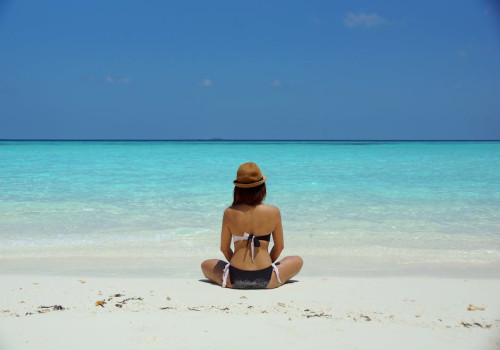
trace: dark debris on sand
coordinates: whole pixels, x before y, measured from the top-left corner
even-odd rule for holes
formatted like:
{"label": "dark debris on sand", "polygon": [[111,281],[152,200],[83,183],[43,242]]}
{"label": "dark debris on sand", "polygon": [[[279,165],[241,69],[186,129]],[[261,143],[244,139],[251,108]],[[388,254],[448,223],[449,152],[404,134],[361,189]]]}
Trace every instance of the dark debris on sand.
{"label": "dark debris on sand", "polygon": [[303,311],[308,313],[302,315],[306,317],[307,318],[317,317],[324,318],[330,318],[333,316],[329,314],[325,314],[324,312],[317,312],[307,309],[306,309]]}
{"label": "dark debris on sand", "polygon": [[28,312],[24,315],[26,316],[35,314],[39,313],[38,314],[46,313],[52,311],[61,311],[66,309],[62,306],[60,305],[42,306],[44,305],[40,306],[39,306],[37,311],[35,312]]}
{"label": "dark debris on sand", "polygon": [[489,328],[493,325],[489,324],[482,324],[477,322],[471,323],[466,322],[462,321],[461,324],[463,327],[470,328],[474,327],[485,328]]}

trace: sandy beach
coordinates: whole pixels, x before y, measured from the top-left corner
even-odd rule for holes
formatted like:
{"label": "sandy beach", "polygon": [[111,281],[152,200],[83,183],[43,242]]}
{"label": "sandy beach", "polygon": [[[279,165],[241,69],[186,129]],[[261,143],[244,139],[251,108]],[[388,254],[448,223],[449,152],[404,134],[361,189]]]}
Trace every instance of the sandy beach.
{"label": "sandy beach", "polygon": [[200,272],[198,276],[174,277],[159,274],[155,275],[125,277],[126,273],[114,277],[98,276],[82,273],[70,275],[29,274],[28,269],[22,273],[1,275],[0,287],[0,349],[113,349],[252,349],[259,343],[282,348],[301,349],[309,347],[348,349],[500,349],[500,283],[499,279],[452,278],[411,276],[391,277],[366,277],[308,276],[307,272],[280,288],[273,290],[237,290],[223,289],[206,281]]}

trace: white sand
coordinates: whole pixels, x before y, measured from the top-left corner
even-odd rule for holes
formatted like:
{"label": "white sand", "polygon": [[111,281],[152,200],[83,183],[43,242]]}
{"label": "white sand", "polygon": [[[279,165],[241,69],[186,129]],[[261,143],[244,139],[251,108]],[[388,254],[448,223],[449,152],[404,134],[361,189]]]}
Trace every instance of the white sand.
{"label": "white sand", "polygon": [[[137,277],[94,277],[84,274],[75,276],[11,275],[0,275],[0,350],[48,349],[254,349],[258,346],[297,349],[319,348],[326,349],[500,349],[500,279],[471,279],[420,277],[317,277],[297,276],[297,282],[288,284],[275,290],[236,290],[224,289],[203,281],[199,278],[165,278],[161,276]],[[64,309],[38,313],[43,310],[40,306],[62,305]],[[469,304],[485,308],[484,311],[467,311]],[[142,300],[129,300],[120,308],[115,305],[128,298],[142,298]],[[95,301],[106,299],[105,307],[95,306]],[[119,293],[124,295],[119,297],[109,297]]]}

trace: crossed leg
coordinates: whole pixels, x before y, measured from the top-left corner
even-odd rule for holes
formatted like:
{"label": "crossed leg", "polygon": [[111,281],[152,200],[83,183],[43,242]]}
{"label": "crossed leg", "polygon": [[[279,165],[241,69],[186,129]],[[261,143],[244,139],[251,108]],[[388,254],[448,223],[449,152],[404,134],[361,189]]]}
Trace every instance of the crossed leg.
{"label": "crossed leg", "polygon": [[282,283],[278,282],[277,277],[274,271],[273,272],[270,283],[267,287],[269,289],[278,287],[284,284],[293,277],[300,272],[303,265],[303,259],[299,256],[288,256],[276,263],[278,269],[281,282]]}
{"label": "crossed leg", "polygon": [[[206,278],[215,283],[222,286],[222,279],[224,267],[226,266],[227,262],[217,259],[204,260],[201,266],[202,271]],[[230,284],[229,278],[227,282],[227,288]]]}
{"label": "crossed leg", "polygon": [[[275,272],[273,271],[270,282],[267,288],[276,288],[284,284],[294,276],[301,270],[303,263],[302,257],[296,256],[289,256],[284,258],[277,263],[281,283],[278,282]],[[206,278],[219,285],[222,285],[222,277],[224,268],[227,263],[226,261],[215,259],[204,260],[201,266],[202,271]],[[228,277],[227,284],[227,288],[232,286]]]}

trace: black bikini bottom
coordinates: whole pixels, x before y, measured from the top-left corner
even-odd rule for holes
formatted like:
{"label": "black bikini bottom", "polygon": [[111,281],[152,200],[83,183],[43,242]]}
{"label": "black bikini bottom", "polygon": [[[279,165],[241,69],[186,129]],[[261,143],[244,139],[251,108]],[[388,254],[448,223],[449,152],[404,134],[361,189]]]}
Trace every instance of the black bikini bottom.
{"label": "black bikini bottom", "polygon": [[229,276],[232,288],[239,289],[265,289],[269,285],[271,278],[273,270],[273,266],[272,265],[264,269],[251,271],[241,270],[229,265]]}

